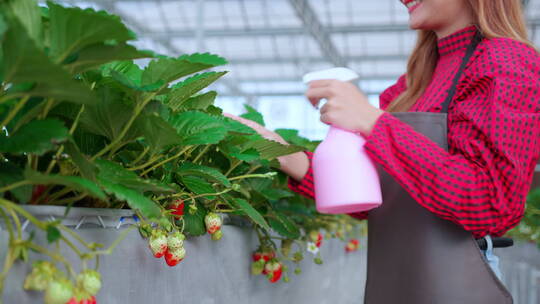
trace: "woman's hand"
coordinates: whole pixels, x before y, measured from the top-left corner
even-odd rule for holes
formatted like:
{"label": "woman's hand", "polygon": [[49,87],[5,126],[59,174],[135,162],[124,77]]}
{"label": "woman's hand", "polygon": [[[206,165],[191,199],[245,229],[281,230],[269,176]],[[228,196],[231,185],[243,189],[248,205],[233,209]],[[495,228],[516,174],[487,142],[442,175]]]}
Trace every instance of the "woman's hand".
{"label": "woman's hand", "polygon": [[385,112],[373,106],[368,101],[367,97],[352,83],[335,80],[319,80],[311,82],[305,95],[316,108],[321,99],[327,99],[327,103],[320,110],[321,115],[320,119],[324,123],[348,130],[361,133],[366,136],[370,134],[377,120]]}

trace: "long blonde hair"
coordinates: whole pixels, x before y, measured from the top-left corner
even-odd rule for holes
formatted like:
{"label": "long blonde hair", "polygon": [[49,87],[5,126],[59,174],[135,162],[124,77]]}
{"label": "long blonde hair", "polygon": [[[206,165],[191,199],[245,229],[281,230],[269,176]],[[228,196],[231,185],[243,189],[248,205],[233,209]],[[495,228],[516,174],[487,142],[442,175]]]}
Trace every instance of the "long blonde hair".
{"label": "long blonde hair", "polygon": [[[521,3],[521,0],[468,0],[469,4],[472,9],[476,25],[485,38],[505,37],[517,40],[532,46],[532,43],[528,40],[525,20]],[[423,94],[430,82],[434,72],[438,58],[437,39],[435,32],[428,30],[419,30],[416,45],[408,61],[406,76],[407,89],[392,102],[385,111],[392,112],[401,112],[408,111]]]}

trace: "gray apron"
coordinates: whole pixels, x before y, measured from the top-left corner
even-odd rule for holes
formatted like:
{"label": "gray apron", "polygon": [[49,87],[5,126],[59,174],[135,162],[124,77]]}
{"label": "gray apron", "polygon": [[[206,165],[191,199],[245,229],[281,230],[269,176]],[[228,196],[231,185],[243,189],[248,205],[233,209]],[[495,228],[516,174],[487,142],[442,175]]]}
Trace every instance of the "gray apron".
{"label": "gray apron", "polygon": [[[420,205],[387,173],[379,167],[383,197],[383,203],[380,207],[369,212],[368,223],[368,261],[365,300],[365,304],[452,304],[504,304],[513,303],[512,297],[486,262],[472,234],[456,224],[438,217]],[[440,113],[411,112],[391,113],[396,117],[411,126],[418,132],[423,134],[443,148],[447,150],[447,114],[449,104],[455,94],[458,80],[471,56],[482,37],[478,33],[468,49]]]}

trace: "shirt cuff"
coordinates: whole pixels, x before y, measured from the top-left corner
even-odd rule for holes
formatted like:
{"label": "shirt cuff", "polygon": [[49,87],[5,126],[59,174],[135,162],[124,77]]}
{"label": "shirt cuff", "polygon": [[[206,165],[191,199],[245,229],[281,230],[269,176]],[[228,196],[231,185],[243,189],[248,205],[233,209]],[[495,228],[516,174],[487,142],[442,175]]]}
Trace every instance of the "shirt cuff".
{"label": "shirt cuff", "polygon": [[309,162],[309,166],[308,170],[300,182],[290,177],[288,179],[288,185],[289,189],[297,193],[312,199],[314,198],[314,193],[313,172],[312,163],[313,153],[308,151],[304,151],[304,152],[308,158]]}

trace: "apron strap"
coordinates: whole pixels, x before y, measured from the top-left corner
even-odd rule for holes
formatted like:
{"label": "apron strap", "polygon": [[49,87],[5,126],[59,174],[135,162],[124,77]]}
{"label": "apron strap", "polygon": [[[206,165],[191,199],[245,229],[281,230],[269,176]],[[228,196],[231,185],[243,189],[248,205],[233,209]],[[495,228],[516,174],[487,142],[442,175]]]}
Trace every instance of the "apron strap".
{"label": "apron strap", "polygon": [[462,61],[459,69],[454,78],[447,97],[442,105],[441,113],[448,113],[448,109],[451,102],[457,90],[457,86],[460,79],[471,57],[478,45],[482,41],[483,37],[479,30],[477,30],[470,45],[467,48],[465,56]]}

